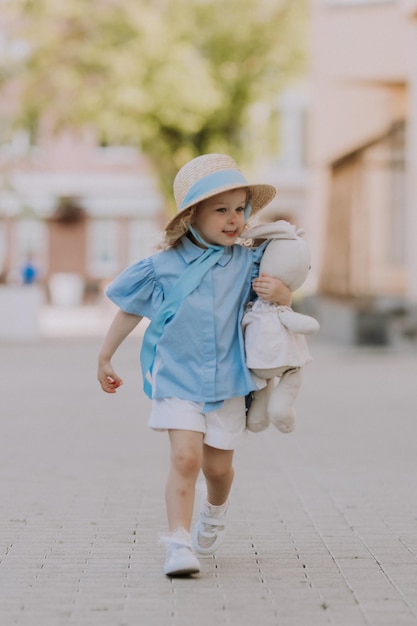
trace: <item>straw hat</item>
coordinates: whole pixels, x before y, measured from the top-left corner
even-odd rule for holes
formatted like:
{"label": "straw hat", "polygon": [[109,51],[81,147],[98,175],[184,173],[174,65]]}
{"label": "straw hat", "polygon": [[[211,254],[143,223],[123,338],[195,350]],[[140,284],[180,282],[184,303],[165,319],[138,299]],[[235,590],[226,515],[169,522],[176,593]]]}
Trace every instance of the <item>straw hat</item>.
{"label": "straw hat", "polygon": [[250,194],[251,214],[255,214],[272,200],[276,194],[276,189],[272,185],[264,184],[249,184],[233,159],[227,155],[219,154],[206,154],[193,159],[180,169],[174,181],[174,195],[178,212],[176,216],[170,220],[166,226],[165,231],[170,230],[187,210],[203,200],[226,191],[241,188],[247,188]]}

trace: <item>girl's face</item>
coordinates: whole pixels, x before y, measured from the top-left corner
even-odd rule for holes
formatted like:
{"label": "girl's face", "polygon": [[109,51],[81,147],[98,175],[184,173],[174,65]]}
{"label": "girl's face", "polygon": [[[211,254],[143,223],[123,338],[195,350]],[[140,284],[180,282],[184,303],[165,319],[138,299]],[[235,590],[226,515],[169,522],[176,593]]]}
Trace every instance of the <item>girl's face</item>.
{"label": "girl's face", "polygon": [[244,213],[247,202],[247,193],[245,189],[237,189],[220,193],[203,201],[198,205],[193,223],[193,227],[198,233],[207,243],[217,245],[229,246],[234,244],[244,228],[245,219]]}

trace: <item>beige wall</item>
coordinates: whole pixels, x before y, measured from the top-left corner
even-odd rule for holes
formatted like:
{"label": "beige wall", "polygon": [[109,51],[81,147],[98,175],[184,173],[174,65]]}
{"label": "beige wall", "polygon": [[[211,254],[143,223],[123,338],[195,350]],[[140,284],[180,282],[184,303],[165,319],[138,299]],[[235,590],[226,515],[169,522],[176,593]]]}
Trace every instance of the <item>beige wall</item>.
{"label": "beige wall", "polygon": [[365,6],[332,6],[324,0],[312,0],[311,40],[311,71],[314,121],[313,128],[312,159],[323,161],[335,159],[381,133],[393,118],[403,115],[407,106],[405,88],[412,73],[412,59],[413,37],[417,36],[416,25],[401,12],[397,3]]}
{"label": "beige wall", "polygon": [[331,78],[352,78],[356,80],[372,80],[392,83],[407,80],[410,69],[410,49],[415,32],[413,24],[401,9],[401,3],[397,2],[343,6],[332,5],[324,0],[313,0],[312,26],[313,30],[315,65],[317,71]]}
{"label": "beige wall", "polygon": [[[313,235],[313,262],[320,268],[323,258],[326,217],[329,209],[330,169],[332,162],[364,146],[387,132],[393,122],[407,119],[407,214],[408,252],[406,272],[407,280],[403,292],[417,301],[417,184],[417,128],[417,18],[406,13],[402,2],[341,5],[333,5],[325,0],[311,0],[311,98],[310,151],[309,158],[312,175],[310,194],[311,205],[309,230]],[[379,242],[368,241],[370,248],[378,249]],[[376,275],[375,268],[370,268],[370,275]]]}

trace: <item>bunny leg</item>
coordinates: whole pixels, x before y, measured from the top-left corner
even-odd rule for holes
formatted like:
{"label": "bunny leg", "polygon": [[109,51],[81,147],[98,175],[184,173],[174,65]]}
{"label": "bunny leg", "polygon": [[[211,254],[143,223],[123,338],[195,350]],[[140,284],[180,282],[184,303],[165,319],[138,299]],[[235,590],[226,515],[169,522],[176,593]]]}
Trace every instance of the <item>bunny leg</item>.
{"label": "bunny leg", "polygon": [[295,413],[294,402],[301,385],[301,368],[293,368],[285,371],[281,376],[277,386],[272,391],[268,405],[268,414],[273,425],[279,430],[284,433],[289,433],[293,431],[295,427],[296,411]]}
{"label": "bunny leg", "polygon": [[268,428],[270,424],[268,413],[268,404],[271,392],[274,386],[274,382],[273,379],[268,381],[267,385],[263,388],[254,392],[252,401],[247,414],[247,429],[252,432],[260,432]]}

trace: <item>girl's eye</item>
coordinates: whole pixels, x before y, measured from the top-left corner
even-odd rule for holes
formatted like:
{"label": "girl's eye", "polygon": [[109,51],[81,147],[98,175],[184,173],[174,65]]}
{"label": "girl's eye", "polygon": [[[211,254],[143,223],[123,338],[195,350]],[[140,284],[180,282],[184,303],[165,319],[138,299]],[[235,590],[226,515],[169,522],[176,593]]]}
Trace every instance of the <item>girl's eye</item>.
{"label": "girl's eye", "polygon": [[241,213],[245,211],[245,207],[240,207],[236,209],[238,213],[239,212]]}
{"label": "girl's eye", "polygon": [[224,213],[226,212],[226,208],[220,208],[216,209],[217,212]]}

